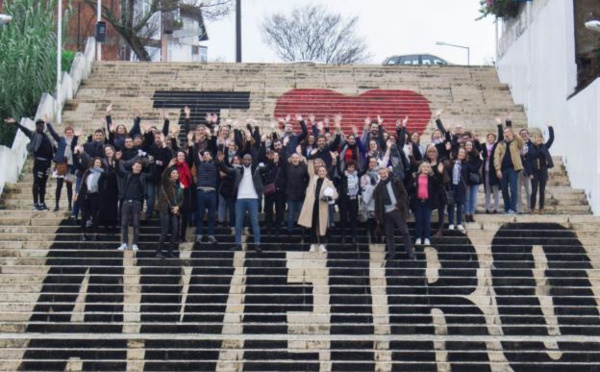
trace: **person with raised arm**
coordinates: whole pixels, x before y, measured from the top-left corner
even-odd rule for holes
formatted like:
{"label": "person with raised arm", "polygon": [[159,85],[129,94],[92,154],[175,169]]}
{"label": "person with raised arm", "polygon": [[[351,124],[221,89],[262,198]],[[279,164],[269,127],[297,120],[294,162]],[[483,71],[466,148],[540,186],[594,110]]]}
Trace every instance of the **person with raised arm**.
{"label": "person with raised arm", "polygon": [[113,107],[112,103],[107,106],[106,111],[106,115],[105,120],[106,124],[106,128],[108,135],[108,142],[118,151],[123,151],[125,148],[125,138],[128,137],[132,138],[137,135],[141,133],[141,129],[140,125],[141,121],[141,113],[138,109],[134,113],[134,123],[131,130],[127,133],[127,128],[122,124],[114,124],[112,121],[112,107]]}
{"label": "person with raised arm", "polygon": [[[529,156],[530,156],[532,165],[532,180],[531,209],[532,213],[543,213],[545,202],[545,190],[548,179],[548,169],[555,167],[549,150],[554,141],[554,130],[552,125],[548,125],[549,136],[549,140],[544,143],[543,135],[540,131],[533,135],[532,145]],[[538,189],[539,191],[539,210],[535,212]]]}
{"label": "person with raised arm", "polygon": [[291,118],[291,115],[288,115],[285,119],[281,118],[279,120],[280,124],[283,125],[284,129],[281,140],[287,138],[287,146],[286,151],[288,156],[292,155],[296,151],[296,147],[305,140],[309,133],[306,123],[303,119],[302,115],[298,113],[295,115],[295,119],[300,125],[301,129],[301,133],[295,133],[292,123],[290,122]]}
{"label": "person with raised arm", "polygon": [[504,139],[497,145],[494,157],[494,167],[497,178],[501,180],[501,186],[504,203],[505,214],[516,214],[517,200],[517,195],[518,175],[523,169],[521,158],[521,151],[524,147],[524,143],[521,137],[515,135],[512,127],[507,125],[503,130]]}
{"label": "person with raised arm", "polygon": [[[481,153],[483,161],[483,171],[485,199],[485,214],[497,213],[499,209],[500,193],[500,181],[497,177],[494,167],[494,156],[498,143],[503,140],[503,134],[502,121],[500,117],[496,117],[497,134],[491,133],[487,133],[486,138],[486,142],[482,145],[482,149]],[[493,195],[494,200],[494,204],[492,209],[491,199]]]}
{"label": "person with raised arm", "polygon": [[243,156],[241,168],[234,168],[227,166],[224,161],[225,155],[220,151],[217,156],[218,160],[219,169],[225,173],[235,176],[235,181],[233,193],[236,195],[235,212],[236,221],[235,224],[235,245],[230,249],[234,251],[242,249],[241,243],[243,224],[248,213],[253,233],[255,248],[256,252],[261,252],[260,230],[258,217],[259,205],[259,201],[263,193],[263,183],[261,174],[262,163],[260,166],[249,153]]}
{"label": "person with raised arm", "polygon": [[170,243],[167,249],[167,257],[171,258],[174,257],[173,252],[176,249],[179,236],[179,227],[181,211],[184,201],[184,194],[177,169],[176,164],[178,159],[171,159],[161,176],[161,182],[157,198],[156,208],[159,212],[159,217],[161,229],[161,233],[156,253],[156,258],[162,258],[165,241],[170,229]]}
{"label": "person with raised arm", "polygon": [[63,186],[66,180],[66,185],[68,204],[68,212],[72,210],[73,189],[72,180],[66,176],[74,177],[76,169],[73,159],[74,150],[77,145],[78,139],[82,134],[81,129],[75,130],[69,126],[65,127],[64,132],[64,136],[60,136],[54,129],[52,125],[48,121],[47,128],[51,135],[57,143],[57,148],[53,160],[55,164],[55,175],[57,182],[55,194],[55,205],[54,212],[59,211],[59,205]]}
{"label": "person with raised arm", "polygon": [[45,120],[38,119],[35,123],[35,130],[32,131],[22,125],[12,118],[8,118],[3,121],[8,125],[14,125],[19,129],[30,139],[30,143],[27,145],[27,149],[34,158],[32,195],[33,193],[33,209],[41,211],[48,209],[45,203],[46,187],[51,167],[51,163],[54,156],[55,148],[47,134],[45,132],[46,124]]}

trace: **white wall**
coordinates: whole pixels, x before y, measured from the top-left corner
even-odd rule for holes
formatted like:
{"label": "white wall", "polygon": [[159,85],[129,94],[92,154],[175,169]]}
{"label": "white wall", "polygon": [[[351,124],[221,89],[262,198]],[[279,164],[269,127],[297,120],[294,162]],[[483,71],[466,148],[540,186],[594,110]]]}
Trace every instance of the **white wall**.
{"label": "white wall", "polygon": [[[599,115],[597,106],[600,101],[600,89],[598,81],[570,100],[566,99],[574,92],[577,82],[577,69],[575,61],[574,17],[573,0],[553,0],[533,9],[537,13],[522,16],[527,24],[518,24],[520,35],[497,61],[498,76],[502,82],[509,84],[515,103],[525,106],[530,127],[540,127],[544,129],[546,123],[551,122],[555,127],[556,140],[551,150],[552,155],[563,155],[572,186],[586,190],[594,214],[600,215],[600,194],[596,197],[592,192],[597,184],[600,170],[600,152],[597,145],[600,133],[598,126]],[[515,123],[516,126],[526,126],[526,123]]]}

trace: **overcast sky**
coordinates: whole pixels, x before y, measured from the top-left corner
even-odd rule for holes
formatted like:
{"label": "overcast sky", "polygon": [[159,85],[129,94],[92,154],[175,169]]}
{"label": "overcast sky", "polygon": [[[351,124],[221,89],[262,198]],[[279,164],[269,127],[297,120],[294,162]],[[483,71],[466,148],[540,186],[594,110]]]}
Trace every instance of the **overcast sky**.
{"label": "overcast sky", "polygon": [[[479,0],[242,0],[243,62],[281,62],[263,41],[260,30],[261,23],[265,16],[274,12],[290,13],[293,8],[307,4],[324,4],[329,10],[349,16],[359,16],[358,33],[366,40],[371,56],[370,63],[380,63],[388,56],[396,54],[431,53],[457,64],[467,64],[467,50],[456,48],[436,45],[436,40],[470,47],[472,65],[489,64],[495,57],[495,28],[492,17],[477,21],[479,5]],[[207,24],[210,41],[202,44],[208,46],[209,60],[235,61],[235,14],[223,20]]]}

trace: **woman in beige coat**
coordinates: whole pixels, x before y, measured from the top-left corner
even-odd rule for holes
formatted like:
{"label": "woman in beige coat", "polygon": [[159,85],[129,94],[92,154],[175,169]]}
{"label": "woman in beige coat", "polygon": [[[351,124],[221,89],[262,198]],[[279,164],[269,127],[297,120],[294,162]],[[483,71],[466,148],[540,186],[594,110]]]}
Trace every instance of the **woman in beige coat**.
{"label": "woman in beige coat", "polygon": [[299,218],[298,224],[307,228],[311,229],[311,243],[310,252],[315,252],[318,248],[321,253],[327,252],[326,247],[326,236],[329,223],[328,219],[329,217],[328,208],[329,202],[336,200],[338,195],[332,181],[327,178],[328,173],[326,168],[323,165],[315,167],[317,175],[312,177],[308,186],[304,203]]}

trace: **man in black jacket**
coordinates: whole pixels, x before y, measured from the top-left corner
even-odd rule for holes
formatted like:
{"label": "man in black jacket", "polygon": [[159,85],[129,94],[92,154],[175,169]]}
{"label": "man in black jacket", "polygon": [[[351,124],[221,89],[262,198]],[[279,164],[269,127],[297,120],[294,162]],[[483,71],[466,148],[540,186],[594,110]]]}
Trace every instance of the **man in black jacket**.
{"label": "man in black jacket", "polygon": [[171,150],[165,146],[164,139],[164,135],[161,133],[154,133],[154,143],[148,150],[148,155],[153,159],[153,163],[149,165],[150,172],[150,176],[146,185],[146,219],[150,219],[152,217],[154,210],[154,205],[157,195],[159,185],[161,181],[161,175],[171,160],[172,156]]}
{"label": "man in black jacket", "polygon": [[414,250],[411,243],[406,221],[408,214],[407,193],[402,182],[397,179],[390,177],[390,172],[388,168],[381,168],[379,171],[380,181],[375,188],[374,192],[375,206],[375,218],[378,226],[383,227],[385,231],[386,239],[387,259],[391,260],[394,259],[396,254],[394,240],[394,226],[398,227],[402,235],[405,250],[410,259],[415,259]]}
{"label": "man in black jacket", "polygon": [[288,208],[287,225],[287,229],[288,235],[291,235],[294,225],[297,220],[297,216],[300,212],[305,198],[305,194],[310,177],[308,173],[308,169],[303,157],[296,153],[293,153],[285,164],[285,174],[286,182],[285,195]]}
{"label": "man in black jacket", "polygon": [[51,164],[55,149],[49,137],[44,133],[45,127],[45,120],[37,120],[35,123],[36,130],[32,131],[22,125],[12,118],[7,118],[4,123],[13,124],[23,132],[30,140],[30,142],[27,147],[30,153],[33,154],[34,162],[33,172],[34,176],[32,191],[33,195],[34,210],[48,210],[45,203],[46,186],[48,177],[50,172]]}
{"label": "man in black jacket", "polygon": [[147,180],[149,173],[142,173],[143,165],[142,160],[134,160],[131,171],[127,171],[123,161],[120,161],[121,154],[117,152],[117,159],[119,163],[116,169],[119,176],[123,178],[123,186],[120,197],[121,203],[121,232],[122,243],[117,249],[122,251],[127,249],[128,241],[128,228],[131,220],[134,229],[132,250],[137,251],[139,240],[140,215],[142,211],[142,207],[146,188]]}

